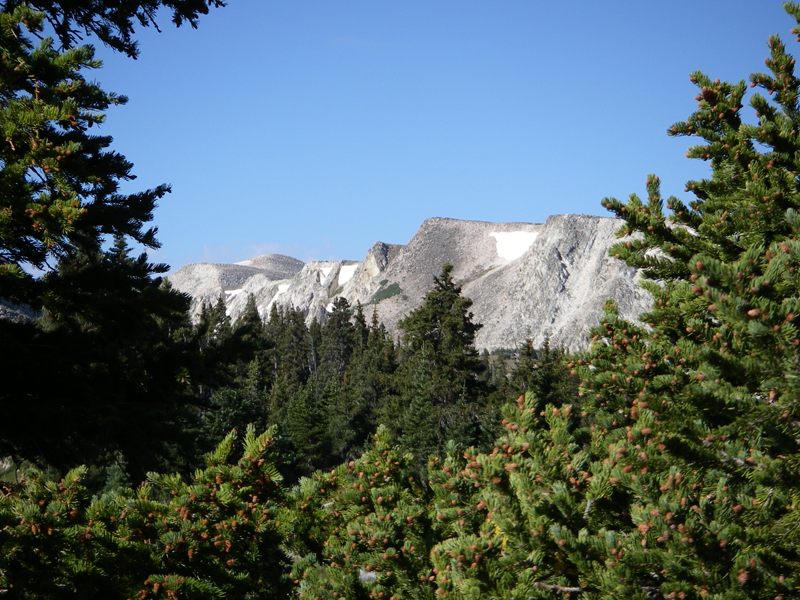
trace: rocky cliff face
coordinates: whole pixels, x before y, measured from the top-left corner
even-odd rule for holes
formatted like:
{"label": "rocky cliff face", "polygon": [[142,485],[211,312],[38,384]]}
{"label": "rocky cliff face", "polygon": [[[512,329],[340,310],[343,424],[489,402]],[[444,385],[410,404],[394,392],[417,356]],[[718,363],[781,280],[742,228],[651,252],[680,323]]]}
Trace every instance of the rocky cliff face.
{"label": "rocky cliff face", "polygon": [[609,246],[617,240],[613,234],[619,224],[615,219],[580,215],[556,215],[541,224],[519,223],[493,223],[437,218],[427,219],[405,247],[376,242],[363,261],[302,262],[286,257],[271,254],[233,265],[199,263],[184,267],[169,277],[174,287],[193,296],[193,315],[198,315],[201,302],[214,302],[224,294],[229,314],[235,319],[243,310],[249,294],[253,295],[262,315],[266,317],[273,303],[301,308],[310,322],[315,318],[324,321],[334,298],[342,295],[352,304],[361,302],[369,319],[374,309],[383,323],[392,330],[400,319],[419,304],[446,261],[454,265],[453,278],[473,301],[474,320],[484,324],[475,341],[480,349],[515,348],[529,336],[539,346],[548,334],[554,343],[573,350],[587,346],[587,330],[598,322],[605,299],[615,298],[624,317],[635,318],[650,306],[650,296],[637,285],[637,272],[607,255]]}

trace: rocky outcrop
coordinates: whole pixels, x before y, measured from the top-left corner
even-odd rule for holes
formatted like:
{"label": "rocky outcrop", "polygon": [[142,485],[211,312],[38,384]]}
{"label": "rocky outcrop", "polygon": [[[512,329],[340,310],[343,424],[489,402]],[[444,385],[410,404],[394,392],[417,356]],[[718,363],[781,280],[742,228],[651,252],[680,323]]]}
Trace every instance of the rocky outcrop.
{"label": "rocky outcrop", "polygon": [[21,323],[24,322],[31,322],[38,318],[40,315],[27,306],[15,304],[0,298],[0,320],[4,320]]}
{"label": "rocky outcrop", "polygon": [[309,323],[315,318],[324,321],[334,298],[342,295],[352,304],[360,302],[369,318],[375,309],[381,321],[392,330],[400,319],[419,304],[446,262],[453,264],[453,278],[473,301],[474,319],[484,325],[475,341],[480,349],[513,348],[529,337],[539,346],[547,334],[555,344],[571,349],[586,347],[588,329],[598,322],[605,299],[615,299],[623,316],[634,319],[650,306],[650,296],[637,285],[637,272],[607,255],[618,223],[615,219],[580,215],[556,215],[542,224],[520,223],[494,223],[437,218],[427,219],[406,246],[375,243],[363,261],[301,262],[283,257],[262,261],[263,256],[235,265],[190,264],[169,277],[174,287],[195,297],[195,315],[201,301],[214,301],[224,293],[230,316],[238,317],[251,293],[265,318],[274,303],[302,309]]}
{"label": "rocky outcrop", "polygon": [[[222,295],[228,304],[240,294],[249,280],[255,278],[264,286],[270,282],[291,279],[305,267],[303,262],[287,256],[271,254],[261,256],[236,264],[210,263],[195,263],[186,265],[167,278],[175,289],[189,294],[192,298],[190,313],[192,317],[198,317],[202,303],[215,304]],[[241,311],[232,311],[229,305],[229,313],[236,317]],[[255,280],[248,286],[250,290],[254,289]]]}

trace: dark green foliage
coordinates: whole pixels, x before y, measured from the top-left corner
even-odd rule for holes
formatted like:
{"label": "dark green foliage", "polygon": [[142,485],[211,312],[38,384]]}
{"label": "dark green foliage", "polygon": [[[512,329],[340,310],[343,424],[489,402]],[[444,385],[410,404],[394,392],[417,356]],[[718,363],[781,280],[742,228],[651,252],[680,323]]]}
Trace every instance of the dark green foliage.
{"label": "dark green foliage", "polygon": [[320,473],[301,481],[287,510],[293,526],[288,533],[286,542],[294,558],[292,573],[294,580],[299,583],[298,592],[306,597],[337,597],[352,598],[383,597],[430,598],[432,590],[427,578],[432,575],[427,557],[432,546],[431,527],[423,490],[415,480],[403,477],[409,466],[410,455],[401,455],[397,447],[391,446],[389,432],[381,427],[375,436],[374,445],[359,459],[340,466],[329,473]]}
{"label": "dark green foliage", "polygon": [[[431,555],[437,574],[437,594],[471,598],[550,598],[558,591],[564,592],[579,579],[584,588],[594,584],[588,568],[597,552],[610,543],[601,534],[593,537],[589,527],[591,511],[586,512],[582,500],[587,484],[583,474],[591,454],[570,431],[568,407],[563,414],[549,406],[546,413],[538,412],[536,398],[530,394],[506,408],[504,423],[509,433],[496,441],[491,454],[472,455],[469,462],[451,475],[451,482],[443,484],[451,493],[440,501],[442,521],[454,524],[450,538],[440,543]],[[581,530],[581,540],[562,538],[564,525]],[[616,574],[608,572],[609,581]]]}
{"label": "dark green foliage", "polygon": [[508,389],[509,395],[518,395],[530,392],[537,398],[542,408],[549,404],[558,407],[565,404],[576,403],[577,397],[578,378],[571,374],[567,365],[568,357],[563,350],[551,348],[549,337],[546,337],[543,347],[536,351],[531,340],[527,340],[519,350],[519,356],[510,374],[508,382]]}
{"label": "dark green foliage", "polygon": [[230,320],[226,313],[224,301],[221,296],[213,306],[203,303],[201,309],[198,321],[191,332],[190,337],[198,350],[197,363],[193,369],[199,379],[193,382],[198,386],[198,392],[201,397],[208,397],[212,391],[230,383],[233,376],[230,369],[235,361],[232,350],[232,330]]}
{"label": "dark green foliage", "polygon": [[[740,597],[764,597],[784,593],[796,571],[798,555],[797,537],[774,534],[796,531],[798,471],[797,398],[798,332],[793,322],[799,308],[797,268],[800,259],[797,172],[798,87],[793,60],[778,36],[770,36],[769,74],[752,74],[751,85],[765,89],[774,101],[755,93],[750,100],[759,122],[751,126],[740,115],[746,85],[714,81],[699,72],[692,76],[699,89],[699,111],[670,129],[672,135],[697,135],[704,142],[690,149],[689,156],[711,161],[712,178],[686,184],[696,197],[688,206],[671,197],[666,203],[672,214],[665,214],[656,176],[648,177],[648,203],[633,198],[625,205],[610,199],[604,203],[627,220],[626,230],[642,234],[641,239],[619,244],[612,250],[630,264],[644,267],[647,276],[664,282],[647,286],[655,296],[654,308],[642,318],[652,329],[648,330],[620,321],[611,310],[595,333],[598,344],[587,362],[595,370],[584,373],[583,393],[597,409],[598,425],[605,429],[633,427],[644,418],[654,419],[647,457],[672,465],[691,465],[691,475],[684,473],[684,496],[695,503],[701,522],[686,549],[696,553],[693,563],[718,576],[713,589],[719,591],[730,585]],[[685,582],[700,590],[706,583],[686,575]],[[800,7],[787,2],[786,9],[800,20]]]}
{"label": "dark green foliage", "polygon": [[223,388],[213,393],[208,404],[208,408],[204,409],[202,417],[202,433],[205,443],[202,445],[210,445],[211,441],[223,439],[231,430],[244,431],[248,425],[253,425],[257,428],[265,429],[268,419],[264,397],[248,389],[240,390],[230,388]]}
{"label": "dark green foliage", "polygon": [[[642,318],[647,328],[619,319],[612,303],[593,335],[593,351],[574,361],[581,378],[581,415],[528,399],[517,414],[507,414],[508,439],[498,446],[508,456],[485,474],[498,479],[500,489],[485,498],[495,531],[511,532],[490,574],[510,569],[516,578],[488,580],[452,570],[443,589],[484,597],[551,597],[556,591],[588,598],[755,598],[796,596],[798,552],[796,533],[797,445],[797,332],[792,322],[797,309],[798,220],[794,131],[798,112],[793,63],[777,36],[770,37],[772,75],[755,74],[751,82],[776,94],[774,103],[756,94],[751,101],[761,123],[748,126],[739,115],[746,84],[731,85],[693,74],[700,91],[698,111],[670,132],[703,137],[705,144],[690,149],[690,156],[711,160],[713,178],[687,184],[696,197],[688,206],[670,197],[665,214],[656,176],[649,176],[647,204],[633,196],[626,205],[609,198],[603,203],[626,221],[621,233],[639,233],[617,244],[611,253],[644,270],[656,302]],[[800,7],[786,6],[799,19]],[[516,533],[534,532],[527,540]]]}
{"label": "dark green foliage", "polygon": [[125,97],[105,92],[85,79],[83,71],[99,67],[91,47],[85,46],[57,52],[47,38],[35,46],[24,33],[26,29],[38,35],[44,15],[22,6],[12,11],[0,11],[0,42],[3,58],[0,64],[0,95],[3,99],[3,136],[7,140],[0,150],[3,166],[1,173],[5,209],[0,216],[0,278],[4,298],[38,307],[46,289],[23,269],[28,267],[53,272],[55,263],[72,258],[82,252],[87,255],[97,254],[106,235],[126,236],[147,247],[158,247],[153,229],[144,229],[144,224],[151,220],[155,202],[169,190],[167,186],[128,196],[118,195],[119,181],[131,179],[131,164],[118,154],[109,150],[111,137],[88,134],[89,128],[104,121],[104,112],[109,106],[127,102]]}
{"label": "dark green foliage", "polygon": [[327,434],[334,464],[351,460],[360,456],[366,445],[370,434],[374,432],[379,422],[382,409],[390,403],[390,398],[394,394],[393,377],[396,367],[393,343],[386,331],[377,321],[377,315],[373,311],[373,324],[368,329],[359,305],[353,322],[355,341],[350,360],[337,393],[332,396],[329,405],[328,427]]}
{"label": "dark green foliage", "polygon": [[[179,340],[191,340],[200,356],[212,357],[225,384],[205,394],[216,409],[203,414],[209,438],[248,420],[281,424],[278,452],[293,480],[307,473],[286,499],[279,494],[269,435],[246,437],[244,457],[236,466],[227,462],[234,440],[229,436],[188,485],[175,476],[150,476],[150,484],[91,499],[73,471],[59,485],[31,472],[19,488],[0,497],[0,590],[12,597],[199,597],[405,598],[552,599],[797,599],[800,586],[800,452],[798,447],[800,338],[795,324],[800,308],[799,83],[782,41],[771,37],[770,75],[754,74],[751,81],[775,96],[751,98],[760,123],[750,126],[740,115],[745,85],[720,83],[697,73],[699,110],[670,132],[704,138],[689,154],[712,162],[712,178],[687,185],[696,197],[688,206],[671,197],[663,206],[656,176],[648,177],[648,202],[604,200],[625,222],[613,254],[644,270],[655,303],[640,323],[625,322],[609,302],[588,351],[568,358],[548,345],[537,351],[527,342],[505,382],[506,358],[478,355],[473,344],[477,326],[447,264],[420,307],[400,323],[404,338],[398,351],[376,317],[368,328],[362,310],[338,299],[329,320],[306,327],[303,313],[273,307],[269,321],[262,325],[253,302],[239,323],[228,324],[223,303],[205,309],[195,333],[188,335],[176,304],[164,315],[147,303],[172,292],[149,284],[149,265],[129,258],[123,242],[104,254],[71,252],[58,274],[66,282],[103,262],[108,273],[128,273],[108,288],[107,295],[134,272],[135,292],[82,308],[58,288],[40,327],[20,328],[50,336],[94,333],[108,373],[152,386],[161,381],[142,348],[155,348],[167,374]],[[152,323],[135,334],[109,316],[130,303],[139,323]],[[493,387],[501,385],[518,399],[504,408],[498,436]],[[134,337],[134,349],[105,339],[107,330]],[[107,482],[125,479],[122,460]],[[800,5],[785,4],[791,15],[800,23]],[[373,445],[364,442],[381,419]],[[137,367],[114,370],[115,361]]]}
{"label": "dark green foliage", "polygon": [[[248,308],[235,324],[229,322],[222,299],[213,307],[203,306],[197,327],[190,336],[200,349],[194,381],[207,404],[201,411],[202,445],[207,447],[217,442],[225,431],[251,421],[278,425],[283,474],[290,482],[317,469],[327,469],[360,456],[369,437],[381,422],[389,424],[394,439],[413,452],[420,467],[429,452],[441,452],[449,438],[464,446],[479,440],[487,444],[493,437],[500,396],[494,385],[481,378],[484,367],[474,347],[474,333],[478,328],[466,311],[471,301],[462,297],[446,270],[428,297],[427,315],[416,319],[432,318],[442,333],[433,335],[435,346],[410,341],[425,334],[420,328],[408,335],[409,343],[400,356],[373,309],[370,327],[360,304],[353,310],[344,298],[337,298],[323,325],[315,319],[307,328],[303,312],[272,305],[268,321],[262,323],[252,298]],[[440,394],[430,401],[432,390]]]}
{"label": "dark green foliage", "polygon": [[283,473],[290,482],[319,468],[328,468],[360,455],[369,436],[377,426],[377,414],[393,390],[392,374],[396,368],[393,342],[376,319],[369,328],[360,305],[354,313],[344,299],[338,299],[327,321],[322,326],[316,319],[308,328],[300,311],[272,306],[269,321],[261,322],[254,305],[230,326],[221,300],[215,308],[203,307],[200,320],[190,337],[200,348],[198,363],[202,372],[198,380],[204,382],[199,389],[207,404],[201,411],[201,445],[208,447],[218,442],[226,431],[251,423],[278,424]]}
{"label": "dark green foliage", "polygon": [[[90,47],[71,48],[59,53],[46,38],[35,46],[30,38],[39,34],[45,16],[25,6],[5,7],[0,13],[0,84],[2,136],[0,180],[4,210],[0,212],[0,299],[26,305],[42,316],[38,323],[18,324],[0,321],[0,362],[2,366],[0,456],[13,455],[64,467],[122,451],[135,471],[170,460],[189,414],[180,407],[191,397],[184,375],[188,349],[172,339],[171,333],[184,323],[188,300],[153,278],[168,267],[150,263],[145,255],[129,257],[128,240],[156,249],[155,229],[146,227],[156,203],[168,190],[167,185],[132,195],[119,194],[119,182],[132,179],[131,164],[109,148],[111,137],[90,135],[90,128],[104,121],[103,111],[111,105],[124,103],[126,98],[105,92],[85,78],[84,71],[99,66]],[[104,243],[114,240],[115,246],[103,251]]]}
{"label": "dark green foliage", "polygon": [[[451,274],[453,266],[446,263],[439,277],[434,277],[434,287],[427,293],[421,306],[399,322],[398,326],[402,333],[403,352],[409,365],[409,387],[418,391],[434,403],[443,404],[454,404],[459,398],[477,388],[478,384],[477,376],[484,369],[474,345],[475,334],[483,326],[472,322],[471,300],[461,296],[461,288],[454,283]],[[419,368],[426,376],[414,374]]]}
{"label": "dark green foliage", "polygon": [[100,257],[62,263],[58,275],[48,279],[49,306],[39,323],[0,323],[0,356],[4,371],[0,399],[4,417],[0,430],[0,456],[14,455],[65,467],[82,460],[94,460],[114,450],[122,450],[138,473],[169,458],[169,445],[175,442],[185,445],[182,432],[189,414],[181,407],[191,400],[190,389],[181,375],[190,349],[172,340],[169,329],[179,326],[185,318],[186,299],[149,278],[152,267],[142,258],[133,261],[110,252]]}
{"label": "dark green foliage", "polygon": [[324,326],[321,330],[320,351],[320,364],[325,366],[320,370],[322,378],[327,382],[341,382],[352,355],[357,342],[355,326],[351,322],[353,315],[349,305],[346,299],[339,297],[334,300],[332,309]]}
{"label": "dark green foliage", "polygon": [[[376,304],[384,300],[394,296],[402,293],[402,290],[397,283],[393,283],[385,287],[381,287],[373,296],[370,303],[372,304]],[[385,281],[380,284],[385,286]]]}
{"label": "dark green foliage", "polygon": [[138,43],[132,38],[136,24],[145,27],[151,25],[156,26],[156,14],[163,8],[170,10],[172,20],[178,27],[185,22],[196,28],[199,16],[207,14],[211,7],[226,6],[223,0],[119,0],[113,3],[96,0],[40,0],[24,2],[20,0],[3,0],[0,4],[0,10],[11,12],[18,6],[26,5],[45,14],[48,24],[53,28],[63,47],[71,47],[84,36],[93,35],[114,49],[135,58],[138,54]]}
{"label": "dark green foliage", "polygon": [[239,338],[245,343],[249,343],[258,346],[263,333],[263,323],[257,308],[254,296],[252,294],[248,294],[247,302],[244,310],[235,323]]}
{"label": "dark green foliage", "polygon": [[[670,133],[701,136],[704,143],[689,150],[690,156],[712,161],[713,177],[687,185],[696,197],[688,206],[670,197],[665,213],[655,176],[649,176],[647,203],[633,196],[626,205],[608,198],[603,203],[625,221],[621,234],[637,233],[640,237],[624,238],[611,252],[645,271],[655,303],[640,325],[621,320],[610,302],[599,326],[592,331],[593,348],[562,366],[557,354],[525,350],[511,382],[549,396],[547,401],[530,392],[503,412],[506,431],[489,454],[465,452],[466,464],[447,473],[448,481],[433,468],[431,493],[440,501],[428,535],[437,540],[430,554],[437,596],[464,598],[707,598],[797,598],[800,552],[798,414],[800,347],[795,321],[800,307],[800,216],[796,173],[800,111],[793,61],[776,35],[772,37],[767,65],[772,73],[752,75],[751,82],[773,94],[772,102],[757,94],[750,99],[760,122],[751,126],[740,115],[746,84],[729,85],[697,74],[699,110]],[[569,400],[567,367],[581,376],[579,408]],[[800,24],[800,6],[788,2],[785,6]],[[545,381],[538,379],[538,370],[551,370]]]}
{"label": "dark green foliage", "polygon": [[274,341],[275,347],[274,360],[276,380],[282,377],[289,384],[294,386],[304,384],[310,375],[317,370],[317,359],[320,342],[320,334],[312,327],[311,333],[306,327],[303,313],[296,309],[291,308],[284,313],[279,313],[278,322],[273,326],[270,319],[270,328],[274,327],[275,335]]}
{"label": "dark green foliage", "polygon": [[482,326],[473,322],[469,311],[472,301],[461,296],[461,288],[455,285],[451,275],[452,265],[446,263],[440,276],[434,278],[434,286],[426,295],[422,305],[398,323],[402,336],[401,359],[397,374],[398,386],[405,410],[393,425],[405,446],[416,451],[441,450],[449,439],[466,446],[491,440],[493,435],[486,435],[491,429],[497,409],[487,402],[488,391],[480,376],[485,368],[474,345],[475,334]]}
{"label": "dark green foliage", "polygon": [[288,593],[284,555],[279,546],[281,538],[275,517],[281,498],[270,433],[256,436],[251,428],[243,440],[242,458],[232,464],[228,461],[235,437],[230,434],[206,460],[205,468],[197,471],[188,485],[177,476],[152,474],[138,489],[121,488],[100,497],[91,497],[81,483],[85,468],[74,469],[60,482],[49,481],[33,470],[27,474],[22,487],[13,495],[0,496],[0,589],[7,598],[156,598],[282,597]]}
{"label": "dark green foliage", "polygon": [[328,412],[327,407],[329,400],[327,388],[322,387],[318,377],[312,376],[305,385],[294,394],[288,402],[279,423],[282,441],[287,443],[293,456],[293,469],[296,476],[310,474],[316,470],[337,463],[331,461],[328,440],[326,434],[328,427]]}

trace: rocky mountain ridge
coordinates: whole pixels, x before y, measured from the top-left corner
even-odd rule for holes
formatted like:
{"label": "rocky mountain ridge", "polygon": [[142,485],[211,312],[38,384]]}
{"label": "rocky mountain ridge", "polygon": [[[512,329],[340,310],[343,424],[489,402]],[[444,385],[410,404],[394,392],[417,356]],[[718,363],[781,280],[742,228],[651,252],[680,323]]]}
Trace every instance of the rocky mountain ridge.
{"label": "rocky mountain ridge", "polygon": [[427,219],[406,246],[376,242],[362,261],[313,261],[306,263],[281,255],[265,255],[235,264],[196,263],[185,266],[168,277],[173,287],[193,297],[192,314],[197,317],[202,302],[213,303],[223,294],[229,315],[235,320],[243,310],[251,293],[262,316],[267,317],[274,303],[301,309],[309,324],[314,318],[324,321],[335,297],[342,296],[353,305],[360,301],[369,320],[373,310],[391,331],[400,319],[417,306],[446,262],[453,264],[453,277],[473,303],[474,320],[483,324],[475,339],[479,349],[515,348],[529,337],[539,346],[548,334],[554,344],[573,350],[588,345],[587,331],[599,321],[605,299],[614,298],[623,317],[634,318],[649,308],[651,297],[637,285],[639,273],[607,255],[620,222],[611,218],[581,215],[554,215],[544,223],[493,223],[440,218]]}

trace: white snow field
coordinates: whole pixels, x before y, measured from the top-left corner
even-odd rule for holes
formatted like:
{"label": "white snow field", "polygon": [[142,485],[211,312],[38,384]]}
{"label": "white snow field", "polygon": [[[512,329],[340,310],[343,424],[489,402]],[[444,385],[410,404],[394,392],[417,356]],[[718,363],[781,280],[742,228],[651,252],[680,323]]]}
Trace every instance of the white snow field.
{"label": "white snow field", "polygon": [[333,267],[323,267],[322,266],[321,271],[323,275],[323,281],[325,278],[326,280],[329,275]]}
{"label": "white snow field", "polygon": [[338,279],[338,285],[343,285],[349,281],[353,276],[359,264],[355,264],[353,265],[343,265],[340,269]]}
{"label": "white snow field", "polygon": [[[240,294],[244,290],[240,289],[234,290],[226,290],[223,292],[227,295],[227,299],[230,299]],[[232,313],[232,306],[228,305],[226,308],[226,315],[231,317]]]}
{"label": "white snow field", "polygon": [[264,310],[263,314],[265,315],[268,313],[272,306],[276,301],[278,297],[288,291],[291,284],[278,284],[278,290],[270,301],[263,310]]}
{"label": "white snow field", "polygon": [[518,231],[513,232],[491,232],[490,235],[496,239],[498,256],[507,260],[513,260],[523,255],[531,246],[538,236],[538,232]]}

